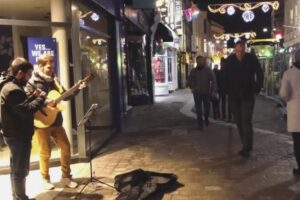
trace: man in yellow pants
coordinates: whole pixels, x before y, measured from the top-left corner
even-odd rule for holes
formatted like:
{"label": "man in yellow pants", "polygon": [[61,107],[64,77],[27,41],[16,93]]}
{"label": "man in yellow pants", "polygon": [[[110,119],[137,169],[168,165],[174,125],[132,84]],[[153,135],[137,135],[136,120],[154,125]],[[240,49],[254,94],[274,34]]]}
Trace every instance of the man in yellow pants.
{"label": "man in yellow pants", "polygon": [[[49,171],[49,161],[51,154],[51,138],[53,139],[57,146],[60,150],[61,154],[60,160],[62,173],[61,184],[66,187],[73,188],[77,187],[79,185],[72,180],[70,165],[71,155],[70,147],[70,143],[67,137],[65,130],[62,125],[63,120],[61,112],[58,112],[54,121],[49,127],[41,128],[35,127],[35,136],[37,139],[39,145],[40,155],[40,170],[43,180],[43,185],[45,189],[50,190],[54,189],[54,186],[51,182]],[[38,68],[34,72],[32,77],[26,87],[27,95],[34,91],[34,87],[35,87],[47,92],[54,90],[61,94],[66,91],[55,76],[54,71],[54,60],[52,56],[46,54],[39,57],[38,62]],[[80,84],[77,90],[65,100],[68,100],[74,97],[79,91],[81,89],[85,87],[85,83],[76,83]],[[51,105],[54,107],[57,105]]]}

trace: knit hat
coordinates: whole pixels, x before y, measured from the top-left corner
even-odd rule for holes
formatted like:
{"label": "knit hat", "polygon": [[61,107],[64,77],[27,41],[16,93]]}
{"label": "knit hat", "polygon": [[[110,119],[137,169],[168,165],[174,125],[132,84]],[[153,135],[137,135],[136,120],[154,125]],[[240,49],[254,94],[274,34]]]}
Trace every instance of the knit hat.
{"label": "knit hat", "polygon": [[300,62],[300,49],[298,49],[295,54],[294,56],[295,60],[295,62]]}

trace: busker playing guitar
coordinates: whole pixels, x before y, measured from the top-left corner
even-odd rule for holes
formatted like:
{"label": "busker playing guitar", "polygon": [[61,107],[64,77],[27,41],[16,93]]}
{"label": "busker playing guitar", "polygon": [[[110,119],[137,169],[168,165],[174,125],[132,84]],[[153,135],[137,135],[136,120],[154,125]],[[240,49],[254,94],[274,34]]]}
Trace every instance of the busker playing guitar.
{"label": "busker playing guitar", "polygon": [[[49,171],[49,161],[51,154],[51,138],[53,138],[57,146],[60,150],[61,154],[60,160],[61,164],[62,176],[60,183],[65,187],[74,188],[78,186],[78,184],[72,180],[70,165],[71,155],[70,147],[70,143],[67,137],[65,130],[62,125],[63,120],[61,111],[58,109],[56,109],[58,101],[48,98],[48,105],[52,106],[42,110],[35,114],[35,120],[39,121],[39,115],[40,118],[49,116],[54,116],[53,120],[44,124],[35,125],[35,130],[34,139],[37,139],[39,145],[40,159],[39,163],[40,165],[40,170],[43,181],[43,185],[45,190],[50,190],[54,189],[54,185],[51,182]],[[48,95],[54,91],[60,94],[65,95],[62,93],[66,92],[64,88],[60,83],[54,73],[54,57],[46,54],[39,57],[37,62],[38,66],[33,73],[33,75],[26,87],[25,90],[29,96],[37,87],[42,90],[48,92]],[[63,100],[69,100],[79,93],[80,90],[87,86],[84,81],[79,81],[71,88],[73,93],[65,96]],[[51,110],[56,110],[55,114],[51,115]]]}

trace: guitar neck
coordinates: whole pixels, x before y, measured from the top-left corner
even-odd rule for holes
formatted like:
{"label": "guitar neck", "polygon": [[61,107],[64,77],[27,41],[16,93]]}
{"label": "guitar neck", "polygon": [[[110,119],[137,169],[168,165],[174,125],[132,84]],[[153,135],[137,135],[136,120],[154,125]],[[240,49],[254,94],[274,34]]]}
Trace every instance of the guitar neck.
{"label": "guitar neck", "polygon": [[[57,103],[58,103],[64,100],[71,95],[79,88],[80,84],[75,84],[75,85],[65,92],[59,97],[54,101]],[[93,74],[91,74],[87,76],[82,80],[81,79],[80,83],[84,82],[86,83],[90,81],[94,78]]]}
{"label": "guitar neck", "polygon": [[74,86],[65,92],[59,97],[54,101],[57,103],[58,103],[64,100],[75,92],[79,87],[79,85],[74,85]]}

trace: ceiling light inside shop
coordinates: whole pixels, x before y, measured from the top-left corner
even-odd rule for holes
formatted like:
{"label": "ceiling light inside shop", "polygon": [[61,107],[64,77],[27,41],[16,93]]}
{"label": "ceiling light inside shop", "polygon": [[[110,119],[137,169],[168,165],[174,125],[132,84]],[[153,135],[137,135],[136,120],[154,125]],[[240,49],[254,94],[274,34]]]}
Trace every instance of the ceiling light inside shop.
{"label": "ceiling light inside shop", "polygon": [[85,21],[83,19],[79,19],[79,24],[83,26],[85,25]]}
{"label": "ceiling light inside shop", "polygon": [[91,16],[90,16],[93,21],[97,21],[101,18],[100,17],[97,13],[92,13]]}
{"label": "ceiling light inside shop", "polygon": [[93,44],[102,45],[104,45],[108,42],[104,39],[94,39],[92,40]]}

